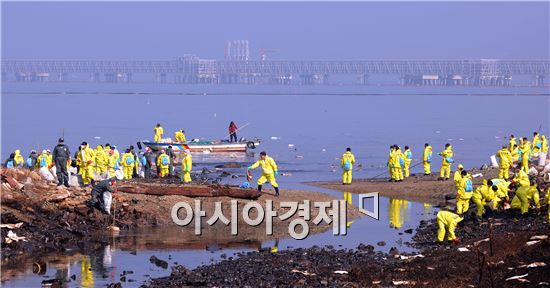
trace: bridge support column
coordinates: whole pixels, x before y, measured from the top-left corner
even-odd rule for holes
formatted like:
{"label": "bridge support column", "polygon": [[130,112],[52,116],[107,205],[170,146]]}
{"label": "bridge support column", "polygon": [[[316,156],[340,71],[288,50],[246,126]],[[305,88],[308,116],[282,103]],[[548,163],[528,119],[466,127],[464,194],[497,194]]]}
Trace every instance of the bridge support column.
{"label": "bridge support column", "polygon": [[361,74],[360,77],[360,85],[369,85],[369,76],[371,75],[365,74]]}
{"label": "bridge support column", "polygon": [[166,73],[158,73],[156,77],[156,81],[160,83],[167,83],[167,77]]}
{"label": "bridge support column", "polygon": [[534,86],[539,87],[541,87],[545,85],[545,76],[543,75],[535,75],[534,78]]}

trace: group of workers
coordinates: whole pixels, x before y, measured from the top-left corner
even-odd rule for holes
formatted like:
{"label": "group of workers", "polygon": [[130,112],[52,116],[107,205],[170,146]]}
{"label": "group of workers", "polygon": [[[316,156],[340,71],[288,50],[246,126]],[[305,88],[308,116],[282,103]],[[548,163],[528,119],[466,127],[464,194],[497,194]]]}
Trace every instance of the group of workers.
{"label": "group of workers", "polygon": [[[520,138],[519,145],[514,135],[510,136],[509,143],[496,152],[496,156],[498,160],[499,172],[498,178],[483,180],[482,184],[474,188],[472,176],[460,164],[454,176],[455,187],[457,191],[456,200],[456,213],[449,211],[440,211],[437,216],[438,230],[438,242],[443,242],[447,232],[447,239],[458,242],[454,231],[458,223],[463,220],[469,208],[470,200],[476,205],[476,215],[479,219],[484,215],[486,207],[494,210],[510,208],[520,210],[522,215],[528,213],[531,203],[540,210],[540,195],[543,191],[535,179],[529,176],[529,168],[535,166],[529,162],[533,156],[546,159],[548,151],[548,141],[545,135],[539,136],[538,132],[534,132],[532,142],[526,137]],[[547,188],[545,198],[550,206],[550,187]],[[548,222],[550,225],[550,207],[548,213]],[[513,196],[510,202],[512,192]]]}
{"label": "group of workers", "polygon": [[403,151],[400,149],[402,148],[395,144],[390,146],[390,150],[388,160],[386,164],[389,170],[390,177],[389,181],[396,182],[400,182],[409,177],[410,175],[410,167],[412,159],[412,152],[409,146],[405,146],[405,150]]}
{"label": "group of workers", "polygon": [[[39,170],[43,168],[57,176],[58,186],[64,185],[69,188],[69,170],[71,166],[77,168],[77,173],[80,177],[84,186],[91,184],[93,179],[103,179],[116,177],[117,171],[121,170],[123,179],[128,180],[138,177],[152,178],[154,174],[160,177],[173,176],[175,172],[174,167],[177,158],[172,146],[155,153],[147,146],[144,152],[137,153],[131,145],[121,154],[114,144],[97,145],[94,150],[87,142],[82,142],[73,158],[69,149],[64,142],[64,138],[59,138],[57,146],[53,149],[53,153],[49,150],[43,150],[41,154],[37,154],[33,149],[25,161],[19,150],[15,150],[5,164],[6,168],[27,168],[31,170]],[[190,174],[193,164],[190,150],[184,150],[181,157],[182,169],[181,179],[185,183],[191,182]],[[152,170],[156,166],[156,171]]]}

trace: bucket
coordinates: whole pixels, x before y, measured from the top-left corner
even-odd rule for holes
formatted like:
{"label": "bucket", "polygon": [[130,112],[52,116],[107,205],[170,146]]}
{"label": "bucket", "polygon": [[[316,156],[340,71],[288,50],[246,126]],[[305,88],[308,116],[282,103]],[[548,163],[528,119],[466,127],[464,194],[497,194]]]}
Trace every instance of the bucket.
{"label": "bucket", "polygon": [[540,151],[539,156],[538,166],[544,166],[546,163],[547,153],[545,152],[541,152]]}
{"label": "bucket", "polygon": [[499,166],[495,155],[491,155],[493,156],[490,156],[491,165],[492,167],[496,167],[498,168]]}

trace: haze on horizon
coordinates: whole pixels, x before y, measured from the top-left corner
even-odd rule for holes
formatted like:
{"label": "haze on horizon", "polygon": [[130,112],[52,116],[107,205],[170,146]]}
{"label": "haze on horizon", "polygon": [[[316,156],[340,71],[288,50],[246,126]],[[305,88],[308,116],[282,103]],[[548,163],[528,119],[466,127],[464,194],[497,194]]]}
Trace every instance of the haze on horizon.
{"label": "haze on horizon", "polygon": [[170,59],[188,54],[195,54],[202,58],[223,59],[226,40],[250,40],[252,59],[258,59],[259,48],[278,49],[279,53],[268,56],[272,59],[462,59],[473,58],[524,59],[548,59],[550,38],[550,2],[346,2],[282,2],[278,3],[242,2],[231,3],[215,2],[99,2],[95,3],[57,2],[44,3],[32,2],[2,2],[2,59]]}

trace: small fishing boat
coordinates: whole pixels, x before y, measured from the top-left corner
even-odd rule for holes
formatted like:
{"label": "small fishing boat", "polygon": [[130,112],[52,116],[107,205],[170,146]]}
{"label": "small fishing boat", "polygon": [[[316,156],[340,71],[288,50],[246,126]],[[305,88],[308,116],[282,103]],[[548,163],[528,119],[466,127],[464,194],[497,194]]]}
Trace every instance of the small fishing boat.
{"label": "small fishing boat", "polygon": [[254,149],[261,144],[259,139],[248,140],[244,140],[237,142],[229,142],[228,140],[206,141],[193,140],[181,143],[171,141],[171,139],[167,139],[160,142],[155,142],[147,140],[141,141],[145,146],[150,148],[154,151],[158,151],[162,149],[166,149],[171,145],[174,152],[179,153],[188,148],[193,153],[215,153],[238,152],[245,152],[249,149]]}

